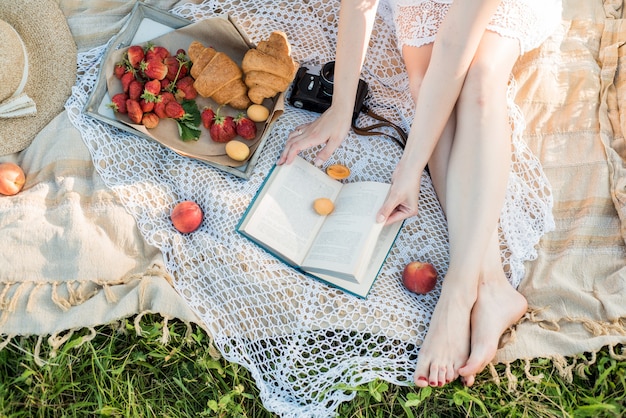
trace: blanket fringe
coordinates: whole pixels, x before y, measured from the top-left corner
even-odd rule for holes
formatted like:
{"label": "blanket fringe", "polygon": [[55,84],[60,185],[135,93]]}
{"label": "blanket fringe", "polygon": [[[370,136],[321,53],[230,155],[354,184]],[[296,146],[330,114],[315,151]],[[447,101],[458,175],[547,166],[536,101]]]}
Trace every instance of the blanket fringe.
{"label": "blanket fringe", "polygon": [[615,349],[616,345],[611,345],[613,346],[609,346],[609,352],[612,358],[617,360],[620,361],[626,360],[626,347],[622,346],[621,347],[621,354],[619,354],[615,353]]}
{"label": "blanket fringe", "polygon": [[0,342],[0,351],[6,347],[12,340],[14,336],[10,335],[6,335],[8,336],[5,336],[4,340]]}
{"label": "blanket fringe", "polygon": [[30,286],[28,282],[17,284],[14,282],[10,282],[2,284],[2,290],[0,293],[0,327],[6,323],[9,317],[17,308],[19,300],[24,293],[26,287]]}
{"label": "blanket fringe", "polygon": [[38,336],[37,342],[34,349],[33,358],[35,362],[39,367],[42,367],[47,363],[41,359],[41,345],[43,341],[43,336]]}
{"label": "blanket fringe", "polygon": [[537,375],[533,375],[531,372],[531,362],[529,359],[525,359],[524,363],[524,370],[526,378],[531,381],[531,382],[536,384],[540,383],[545,376],[542,372]]}
{"label": "blanket fringe", "polygon": [[35,296],[40,289],[44,287],[44,283],[37,283],[31,291],[30,291],[28,299],[26,305],[26,312],[30,313],[34,311]]}
{"label": "blanket fringe", "polygon": [[[605,348],[611,358],[620,361],[626,360],[626,346],[619,344],[607,345],[597,350],[574,356],[569,356],[555,355],[543,358],[550,361],[560,377],[564,379],[568,384],[572,384],[575,376],[587,381],[589,367],[596,363],[598,352]],[[501,363],[504,367],[503,372],[499,373],[494,363],[489,363],[488,368],[492,381],[499,386],[502,384],[502,374],[506,380],[507,390],[511,392],[515,392],[519,383],[519,379],[512,371],[515,361]],[[526,358],[520,360],[523,364],[523,370],[525,378],[529,381],[535,384],[541,383],[545,377],[544,373],[533,374],[533,370],[532,361],[537,359]]]}
{"label": "blanket fringe", "polygon": [[[79,336],[80,340],[72,342],[72,348],[77,348],[95,339],[98,334],[96,327],[81,327],[62,331],[52,334],[47,337],[43,335],[38,336],[32,353],[35,364],[40,367],[50,364],[55,365],[51,360],[58,356],[59,350],[79,332],[88,331],[85,335]],[[169,344],[171,337],[171,333],[169,328],[171,317],[161,315],[162,333],[159,342],[164,345]],[[133,322],[137,337],[142,337],[142,331],[141,322],[144,317],[149,314],[160,315],[150,311],[143,311],[135,316]],[[4,349],[15,339],[16,335],[0,335],[0,351]],[[193,332],[193,322],[180,320],[186,326],[186,330],[183,340],[189,341]],[[120,320],[114,322],[108,325],[116,332],[121,333],[125,333],[124,321]],[[210,354],[214,358],[219,359],[221,356],[211,341],[208,349]],[[42,354],[45,340],[50,350],[44,355],[48,359],[44,359]]]}
{"label": "blanket fringe", "polygon": [[172,287],[173,281],[171,276],[164,267],[155,263],[141,273],[132,273],[114,281],[106,281],[98,279],[77,280],[58,282],[45,282],[34,280],[16,281],[8,281],[0,283],[0,328],[7,323],[10,317],[18,308],[23,307],[24,312],[31,314],[37,312],[39,298],[47,291],[51,302],[63,312],[69,311],[72,307],[81,305],[101,292],[104,296],[107,302],[113,304],[118,302],[119,298],[115,291],[115,287],[128,284],[150,276],[164,279]]}
{"label": "blanket fringe", "polygon": [[[525,322],[529,322],[549,331],[559,332],[564,324],[569,323],[580,324],[589,334],[589,338],[595,338],[610,335],[626,335],[626,318],[620,318],[610,321],[600,321],[582,317],[570,317],[562,318],[558,321],[545,318],[541,316],[546,309],[538,308],[532,308],[513,326],[503,336],[501,344],[514,342],[516,338],[516,327]],[[552,355],[545,358],[551,361],[559,376],[569,383],[573,383],[574,375],[587,380],[587,369],[596,362],[597,354],[602,348],[606,348],[611,358],[618,360],[626,360],[626,347],[619,343],[605,345],[595,350],[574,356]],[[544,377],[543,373],[532,374],[531,358],[522,358],[524,372],[527,379],[534,383],[539,383]],[[504,374],[507,380],[507,385],[510,390],[516,389],[518,379],[511,371],[512,362],[503,362],[505,367]],[[499,385],[501,380],[494,365],[490,363],[489,369],[493,381]],[[616,352],[617,346],[622,347]]]}
{"label": "blanket fringe", "polygon": [[[37,315],[38,308],[42,297],[48,297],[51,302],[50,307],[58,307],[61,312],[68,312],[71,308],[82,304],[101,293],[109,304],[113,304],[119,301],[118,293],[114,287],[138,281],[148,277],[163,278],[170,286],[174,283],[172,278],[163,266],[155,263],[141,273],[131,273],[115,281],[93,280],[76,280],[61,282],[45,282],[33,280],[19,281],[11,281],[0,283],[0,350],[5,349],[16,336],[2,333],[2,327],[18,309],[30,315]],[[80,341],[74,341],[71,347],[78,347],[94,339],[97,335],[95,327],[79,327],[61,331],[48,335],[47,342],[50,349],[46,356],[50,359],[55,358],[62,347],[79,331],[88,330],[88,334],[80,337]],[[160,313],[142,309],[135,317],[134,321],[135,331],[139,337],[142,333],[141,321],[146,314],[153,314],[162,316],[161,337],[159,341],[166,346],[172,340],[168,322],[173,318],[164,316]],[[45,335],[38,335],[32,354],[35,362],[38,366],[42,366],[50,362],[42,358],[42,351]],[[190,339],[193,332],[193,325],[191,321],[183,320],[187,327],[185,339]],[[144,286],[139,288],[140,310],[146,297]],[[125,332],[123,321],[114,321],[119,324],[117,332]]]}

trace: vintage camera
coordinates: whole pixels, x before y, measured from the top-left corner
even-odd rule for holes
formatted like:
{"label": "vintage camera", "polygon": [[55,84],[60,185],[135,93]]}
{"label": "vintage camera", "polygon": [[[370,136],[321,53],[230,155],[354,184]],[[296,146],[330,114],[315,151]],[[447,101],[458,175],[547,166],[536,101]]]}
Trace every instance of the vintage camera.
{"label": "vintage camera", "polygon": [[[334,75],[335,61],[330,61],[322,66],[310,68],[300,67],[294,79],[294,85],[289,100],[290,104],[295,107],[320,113],[322,113],[330,107],[333,93]],[[354,111],[352,121],[356,119],[364,106],[364,102],[368,94],[368,84],[360,78],[357,92]]]}

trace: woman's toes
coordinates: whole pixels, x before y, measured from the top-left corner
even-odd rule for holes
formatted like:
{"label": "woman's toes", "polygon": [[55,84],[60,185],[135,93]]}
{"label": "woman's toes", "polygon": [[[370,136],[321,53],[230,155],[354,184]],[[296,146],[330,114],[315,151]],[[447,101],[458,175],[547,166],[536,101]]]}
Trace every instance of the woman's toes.
{"label": "woman's toes", "polygon": [[467,387],[471,387],[474,384],[475,380],[475,375],[469,375],[467,376],[462,376],[461,378],[463,385]]}
{"label": "woman's toes", "polygon": [[418,373],[417,372],[414,376],[414,381],[417,387],[423,387],[421,388],[428,386],[429,382],[427,377],[423,375],[418,375]]}
{"label": "woman's toes", "polygon": [[448,371],[449,367],[445,367],[440,368],[438,376],[438,386],[440,387],[444,386],[447,382],[446,383],[447,377],[446,379],[447,373],[447,369]]}
{"label": "woman's toes", "polygon": [[448,368],[446,371],[445,382],[448,383],[449,383],[455,380],[457,377],[453,368]]}

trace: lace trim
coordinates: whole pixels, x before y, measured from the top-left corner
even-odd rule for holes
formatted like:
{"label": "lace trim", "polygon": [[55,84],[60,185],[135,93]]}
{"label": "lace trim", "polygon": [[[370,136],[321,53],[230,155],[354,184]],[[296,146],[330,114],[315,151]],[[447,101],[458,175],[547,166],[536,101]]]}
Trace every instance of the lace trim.
{"label": "lace trim", "polygon": [[[504,36],[519,40],[521,54],[538,47],[554,30],[556,25],[560,22],[561,10],[561,2],[557,0],[528,0],[524,1],[516,0],[504,0],[499,5],[487,28],[492,31]],[[419,47],[433,42],[440,26],[452,2],[443,0],[419,0],[415,1],[399,0],[389,0],[394,11],[394,18],[396,26],[396,40],[400,49],[405,45]]]}

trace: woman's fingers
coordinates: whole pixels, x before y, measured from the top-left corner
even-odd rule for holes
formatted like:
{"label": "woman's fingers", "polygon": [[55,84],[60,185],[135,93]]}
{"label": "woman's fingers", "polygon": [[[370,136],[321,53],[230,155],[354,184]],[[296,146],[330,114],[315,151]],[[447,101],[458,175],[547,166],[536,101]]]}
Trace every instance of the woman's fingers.
{"label": "woman's fingers", "polygon": [[419,181],[412,176],[404,174],[397,168],[392,177],[392,185],[385,201],[381,207],[377,215],[377,222],[382,222],[389,224],[401,221],[417,214],[418,210],[419,188]]}
{"label": "woman's fingers", "polygon": [[297,154],[306,149],[323,144],[326,144],[317,154],[314,162],[316,166],[321,166],[327,160],[328,160],[341,143],[344,137],[336,134],[333,130],[328,132],[319,128],[318,124],[312,124],[300,125],[290,133],[287,140],[282,154],[278,161],[278,164],[290,164]]}

